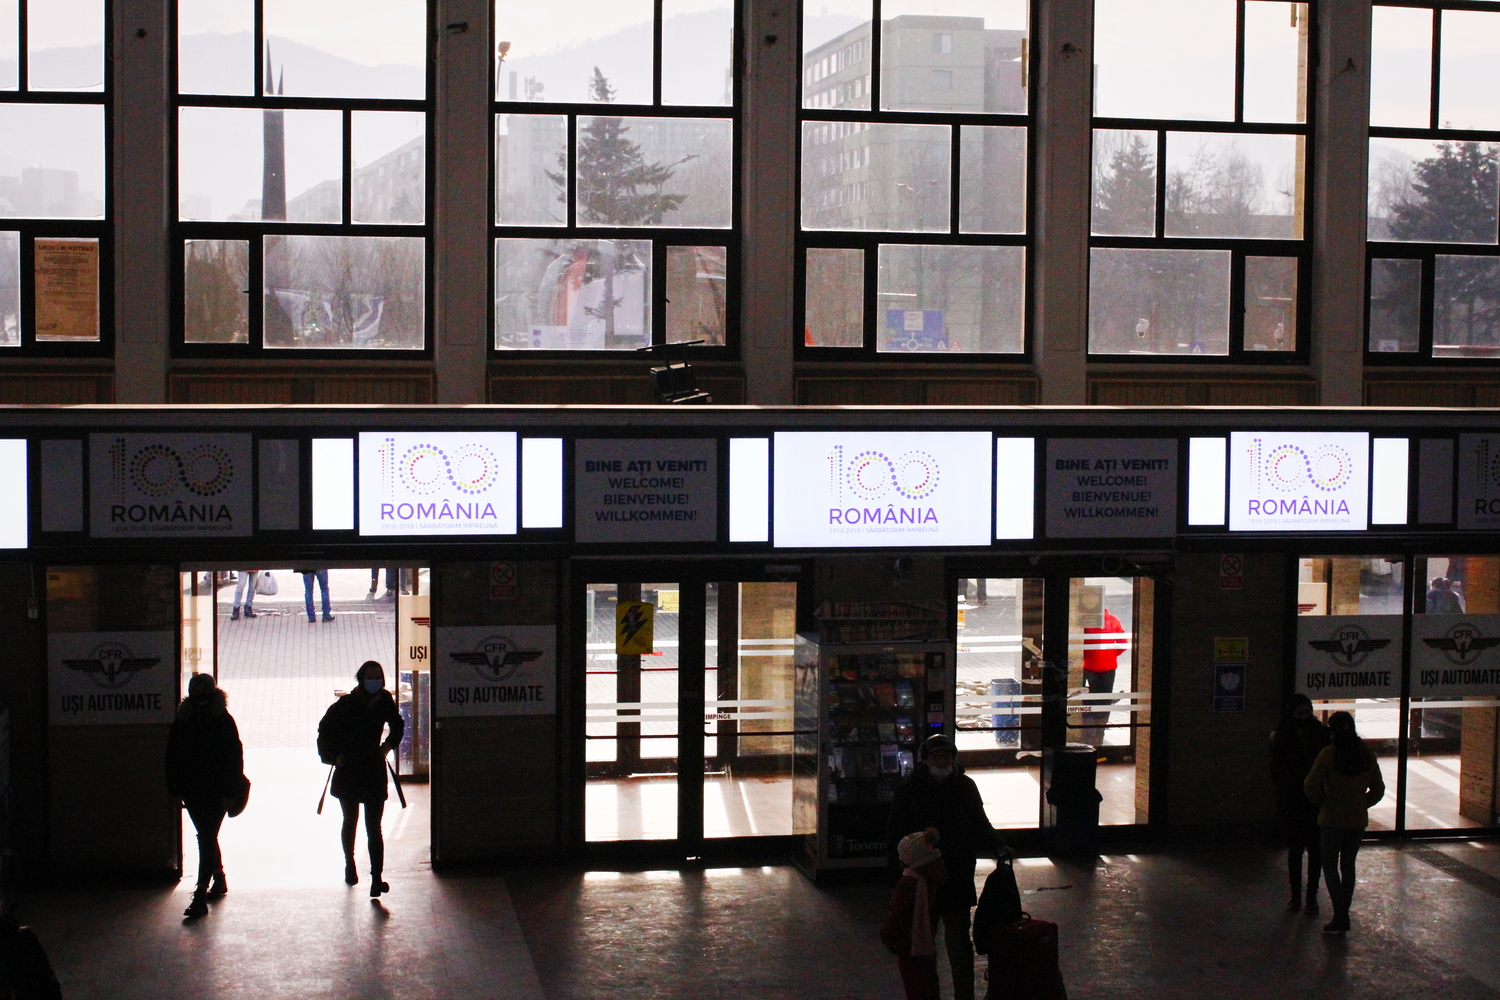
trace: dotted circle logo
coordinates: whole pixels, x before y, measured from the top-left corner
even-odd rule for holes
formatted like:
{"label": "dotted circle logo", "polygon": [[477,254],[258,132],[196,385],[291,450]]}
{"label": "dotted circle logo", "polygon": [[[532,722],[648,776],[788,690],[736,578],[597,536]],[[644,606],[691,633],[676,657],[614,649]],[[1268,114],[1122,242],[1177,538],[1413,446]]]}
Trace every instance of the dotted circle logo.
{"label": "dotted circle logo", "polygon": [[408,448],[399,461],[399,472],[404,483],[413,493],[430,494],[443,488],[445,483],[462,493],[473,495],[481,494],[494,485],[498,468],[498,464],[488,449],[477,445],[463,445],[451,455],[432,444],[422,443]]}
{"label": "dotted circle logo", "polygon": [[903,499],[920,500],[931,496],[937,488],[940,476],[939,465],[934,457],[924,451],[910,451],[895,459],[878,450],[868,450],[856,454],[848,465],[846,474],[849,487],[854,494],[864,500],[879,501],[893,491]]}
{"label": "dotted circle logo", "polygon": [[211,497],[223,492],[234,479],[233,462],[226,450],[216,445],[200,445],[183,454],[166,445],[152,444],[139,449],[131,458],[129,469],[130,480],[135,489],[148,496],[160,499],[168,498],[179,486],[200,497]]}
{"label": "dotted circle logo", "polygon": [[1282,444],[1272,449],[1264,459],[1263,470],[1269,485],[1276,489],[1287,492],[1300,491],[1310,485],[1321,492],[1335,492],[1347,486],[1353,474],[1353,463],[1346,449],[1335,445],[1321,445],[1309,451],[1296,444]]}

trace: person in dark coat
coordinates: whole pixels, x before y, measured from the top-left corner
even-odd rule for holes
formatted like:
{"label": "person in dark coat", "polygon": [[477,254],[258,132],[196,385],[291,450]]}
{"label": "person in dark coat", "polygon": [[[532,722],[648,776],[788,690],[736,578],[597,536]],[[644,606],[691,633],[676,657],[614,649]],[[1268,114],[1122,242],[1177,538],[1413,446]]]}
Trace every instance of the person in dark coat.
{"label": "person in dark coat", "polygon": [[[1288,844],[1289,910],[1303,909],[1310,915],[1318,913],[1318,887],[1322,862],[1318,810],[1304,793],[1303,784],[1321,750],[1330,744],[1330,730],[1315,717],[1311,701],[1305,694],[1293,694],[1287,702],[1280,725],[1271,735],[1270,770],[1276,792],[1279,824]],[[1305,850],[1307,858],[1307,878],[1305,904],[1302,893],[1302,859]]]}
{"label": "person in dark coat", "polygon": [[[340,802],[343,814],[342,841],[346,862],[345,881],[349,886],[359,883],[354,858],[354,842],[361,804],[364,808],[371,873],[370,896],[374,899],[390,888],[382,879],[384,850],[381,822],[388,791],[385,755],[398,746],[405,729],[392,694],[386,689],[383,668],[377,661],[366,661],[356,673],[356,689],[338,699],[327,711],[319,725],[318,748],[322,761],[335,767],[330,791]],[[390,734],[382,742],[381,735],[388,725]]]}
{"label": "person in dark coat", "polygon": [[[937,889],[935,916],[939,917],[954,982],[954,1000],[974,1000],[974,954],[970,934],[970,911],[977,901],[974,878],[978,853],[998,857],[1008,850],[998,832],[989,824],[978,788],[955,762],[956,747],[951,739],[940,734],[929,737],[921,747],[922,762],[894,792],[887,835],[893,863],[900,863],[896,852],[903,837],[931,826],[939,830],[947,876]],[[932,995],[937,996],[937,983],[932,983]]]}
{"label": "person in dark coat", "polygon": [[243,792],[243,749],[235,721],[227,711],[227,697],[210,675],[199,673],[190,678],[187,697],[181,703],[169,733],[165,762],[167,786],[171,795],[183,803],[196,829],[199,849],[199,868],[195,892],[184,915],[192,919],[206,915],[208,898],[217,898],[228,892],[217,835],[230,806]]}

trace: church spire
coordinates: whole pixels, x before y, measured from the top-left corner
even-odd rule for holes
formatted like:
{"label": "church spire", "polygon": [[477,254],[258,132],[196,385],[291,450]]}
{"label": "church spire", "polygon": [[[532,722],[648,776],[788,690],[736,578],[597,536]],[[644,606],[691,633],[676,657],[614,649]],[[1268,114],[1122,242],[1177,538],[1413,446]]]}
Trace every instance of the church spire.
{"label": "church spire", "polygon": [[[286,220],[285,151],[284,112],[280,109],[265,109],[263,113],[263,172],[261,214],[263,220]],[[265,87],[267,96],[284,96],[284,65],[279,83],[273,92],[272,83],[274,76],[270,46],[267,41],[265,60]]]}

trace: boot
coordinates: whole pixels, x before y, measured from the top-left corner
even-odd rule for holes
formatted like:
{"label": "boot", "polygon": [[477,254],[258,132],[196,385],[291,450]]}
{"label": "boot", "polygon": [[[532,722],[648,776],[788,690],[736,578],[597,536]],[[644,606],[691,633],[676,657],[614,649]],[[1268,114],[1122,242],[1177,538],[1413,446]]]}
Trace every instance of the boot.
{"label": "boot", "polygon": [[188,906],[184,912],[184,916],[190,919],[198,919],[208,914],[207,892],[203,887],[199,887],[194,893]]}
{"label": "boot", "polygon": [[390,889],[389,884],[381,880],[380,873],[372,873],[371,882],[369,892],[370,898],[374,899],[379,897],[382,893],[389,892]]}
{"label": "boot", "polygon": [[1310,887],[1307,892],[1305,903],[1303,910],[1309,916],[1316,915],[1319,911],[1318,895],[1316,887]]}
{"label": "boot", "polygon": [[1296,912],[1300,910],[1302,906],[1300,890],[1293,888],[1290,895],[1287,905],[1288,911]]}
{"label": "boot", "polygon": [[252,619],[258,616],[257,615],[253,608],[248,605],[245,606],[243,616],[248,619]]}
{"label": "boot", "polygon": [[240,607],[233,607],[230,618],[231,621],[239,620],[241,616]]}
{"label": "boot", "polygon": [[352,886],[357,884],[359,880],[355,864],[352,858],[347,858],[346,861],[344,877],[346,884]]}
{"label": "boot", "polygon": [[1350,921],[1347,912],[1341,913],[1336,912],[1333,918],[1323,929],[1324,935],[1342,935],[1350,930]]}
{"label": "boot", "polygon": [[207,895],[212,898],[220,898],[227,894],[228,890],[227,881],[223,872],[214,875]]}

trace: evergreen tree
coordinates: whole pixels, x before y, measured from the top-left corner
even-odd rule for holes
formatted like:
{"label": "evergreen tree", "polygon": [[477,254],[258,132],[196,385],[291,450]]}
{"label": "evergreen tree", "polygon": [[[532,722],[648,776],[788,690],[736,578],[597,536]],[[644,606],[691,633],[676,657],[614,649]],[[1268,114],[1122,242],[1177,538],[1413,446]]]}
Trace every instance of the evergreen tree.
{"label": "evergreen tree", "polygon": [[1154,145],[1149,145],[1141,134],[1135,132],[1112,150],[1105,166],[1095,166],[1093,229],[1098,235],[1150,235],[1154,232],[1156,180],[1156,158]]}

